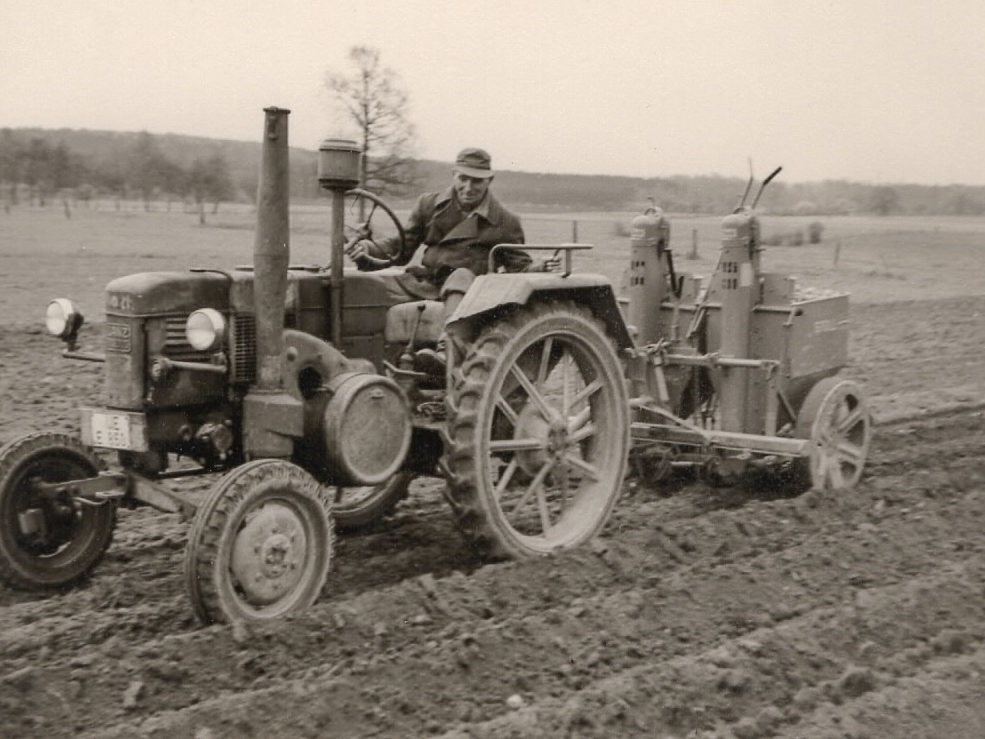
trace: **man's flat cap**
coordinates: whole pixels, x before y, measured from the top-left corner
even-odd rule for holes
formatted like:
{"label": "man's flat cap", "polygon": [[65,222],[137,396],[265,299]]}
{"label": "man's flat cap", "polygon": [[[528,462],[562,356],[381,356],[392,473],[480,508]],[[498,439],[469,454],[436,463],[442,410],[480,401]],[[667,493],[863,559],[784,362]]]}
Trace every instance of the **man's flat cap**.
{"label": "man's flat cap", "polygon": [[491,157],[485,150],[478,148],[471,147],[464,149],[458,153],[455,162],[455,169],[466,176],[478,178],[491,178],[494,174],[491,168]]}

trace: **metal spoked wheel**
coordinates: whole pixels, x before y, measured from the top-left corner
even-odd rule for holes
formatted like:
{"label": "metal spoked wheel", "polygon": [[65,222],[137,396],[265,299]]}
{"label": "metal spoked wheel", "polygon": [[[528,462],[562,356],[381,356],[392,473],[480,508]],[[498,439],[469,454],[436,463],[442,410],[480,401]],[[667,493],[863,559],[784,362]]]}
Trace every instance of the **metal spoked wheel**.
{"label": "metal spoked wheel", "polygon": [[77,439],[62,434],[38,433],[10,442],[0,450],[0,578],[15,586],[27,588],[46,588],[63,586],[83,578],[102,558],[111,541],[116,519],[114,502],[109,501],[96,504],[74,500],[67,491],[52,490],[49,484],[94,477],[98,474],[99,462],[92,452]]}
{"label": "metal spoked wheel", "polygon": [[867,457],[871,436],[871,417],[861,387],[852,381],[831,377],[820,381],[809,392],[798,414],[795,432],[797,437],[811,440],[808,458],[798,461],[798,471],[801,481],[817,489],[852,489],[860,480]]}
{"label": "metal spoked wheel", "polygon": [[186,585],[196,614],[203,623],[236,621],[261,622],[301,612],[314,603],[323,588],[332,559],[333,535],[330,516],[331,504],[323,487],[299,466],[280,460],[257,460],[234,469],[218,482],[197,514],[189,539],[185,562]]}
{"label": "metal spoked wheel", "polygon": [[628,399],[617,355],[601,323],[587,311],[569,302],[528,307],[482,332],[455,373],[450,402],[450,439],[445,465],[450,471],[449,490],[460,529],[483,556],[521,558],[583,543],[601,529],[618,499],[626,466],[629,441]]}

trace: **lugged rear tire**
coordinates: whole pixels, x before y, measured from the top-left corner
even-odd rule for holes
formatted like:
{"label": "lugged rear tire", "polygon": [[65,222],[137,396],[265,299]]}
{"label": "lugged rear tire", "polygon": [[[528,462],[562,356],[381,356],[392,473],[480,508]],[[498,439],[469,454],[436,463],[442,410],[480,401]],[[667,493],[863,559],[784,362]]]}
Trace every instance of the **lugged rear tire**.
{"label": "lugged rear tire", "polygon": [[[30,589],[63,587],[83,579],[101,560],[111,542],[116,520],[116,505],[111,501],[90,505],[72,501],[67,493],[55,500],[41,498],[34,486],[34,479],[48,483],[95,477],[102,465],[92,450],[70,435],[40,432],[13,441],[0,448],[0,579],[15,587]],[[22,521],[30,520],[44,524],[32,531],[25,531]]]}
{"label": "lugged rear tire", "polygon": [[568,301],[528,306],[483,329],[454,370],[447,404],[449,420],[443,465],[448,482],[448,495],[461,532],[481,557],[496,559],[536,556],[585,543],[603,527],[620,495],[627,462],[630,426],[627,392],[617,352],[602,323],[587,310]]}
{"label": "lugged rear tire", "polygon": [[196,615],[202,623],[242,621],[264,622],[304,611],[315,602],[324,586],[331,564],[334,539],[329,494],[312,476],[296,465],[279,459],[254,460],[230,471],[215,485],[194,519],[184,559],[186,586]]}

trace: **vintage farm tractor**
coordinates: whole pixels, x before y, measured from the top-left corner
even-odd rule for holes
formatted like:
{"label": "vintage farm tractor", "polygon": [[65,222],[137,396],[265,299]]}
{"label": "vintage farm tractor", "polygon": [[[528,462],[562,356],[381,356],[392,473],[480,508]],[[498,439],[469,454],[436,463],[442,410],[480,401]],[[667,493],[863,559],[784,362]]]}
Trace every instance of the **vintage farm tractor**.
{"label": "vintage farm tractor", "polygon": [[[869,418],[859,386],[834,378],[847,355],[847,297],[795,301],[791,280],[759,272],[758,222],[745,208],[726,218],[721,262],[706,291],[697,278],[675,274],[665,218],[653,211],[634,221],[627,321],[608,279],[571,272],[572,252],[585,245],[524,245],[564,251],[564,272],[504,274],[492,270],[475,281],[445,326],[437,301],[389,305],[385,286],[394,268],[367,273],[343,267],[347,227],[356,236],[373,235],[371,226],[345,226],[345,193],[366,200],[371,213],[388,215],[401,237],[400,222],[382,200],[355,187],[361,152],[350,142],[329,139],[319,150],[319,182],[332,193],[332,257],[328,268],[289,264],[287,110],[266,110],[253,266],[244,268],[134,274],[107,285],[104,354],[77,350],[82,317],[70,300],[52,300],[45,320],[50,331],[68,342],[64,356],[105,365],[104,407],[82,409],[81,437],[43,432],[12,441],[0,449],[0,577],[18,587],[59,587],[81,579],[96,565],[111,541],[117,506],[145,504],[194,517],[185,558],[185,581],[195,612],[203,622],[275,618],[304,609],[317,598],[327,579],[333,552],[333,522],[343,530],[370,524],[393,510],[416,475],[443,475],[446,496],[465,539],[482,555],[495,558],[532,556],[579,545],[599,532],[619,498],[631,448],[647,474],[692,464],[722,477],[739,474],[751,465],[795,468],[815,485],[850,488],[861,475],[869,438]],[[415,371],[413,350],[434,342],[447,331],[448,367],[443,380]],[[222,472],[201,505],[163,484],[174,477]],[[119,469],[107,470],[96,450],[116,450]],[[172,463],[179,456],[196,462],[191,468]]]}

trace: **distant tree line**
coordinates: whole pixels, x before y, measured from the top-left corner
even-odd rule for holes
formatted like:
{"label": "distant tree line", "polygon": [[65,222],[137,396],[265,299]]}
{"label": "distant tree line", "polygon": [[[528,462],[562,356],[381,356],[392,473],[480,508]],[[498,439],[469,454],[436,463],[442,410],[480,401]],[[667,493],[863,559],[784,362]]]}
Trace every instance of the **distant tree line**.
{"label": "distant tree line", "polygon": [[[726,214],[737,206],[746,186],[745,179],[710,175],[645,178],[599,175],[551,174],[504,171],[497,173],[494,186],[502,199],[516,209],[543,211],[583,211],[642,210],[652,202],[669,213]],[[804,183],[785,183],[781,176],[767,187],[758,206],[762,211],[778,215],[850,215],[854,214],[899,215],[985,215],[985,187],[961,185],[934,186],[911,184],[880,185],[839,180]],[[424,161],[416,164],[422,191],[447,188],[451,164]]]}
{"label": "distant tree line", "polygon": [[[10,206],[24,196],[40,204],[58,196],[80,201],[96,197],[143,200],[149,208],[152,201],[182,201],[196,206],[203,219],[205,206],[227,201],[252,202],[255,197],[261,150],[259,141],[233,141],[165,134],[33,129],[0,129],[0,198]],[[527,212],[638,211],[653,203],[670,213],[725,214],[737,205],[747,183],[741,178],[712,175],[649,178],[498,171],[494,186],[501,199],[514,209]],[[800,215],[896,214],[925,215],[985,215],[985,187],[964,185],[871,184],[839,180],[803,183],[783,181],[785,173],[768,187],[759,204],[764,213]],[[290,186],[292,202],[311,202],[326,196],[318,188],[316,174],[317,152],[293,147],[290,153]],[[451,162],[416,160],[417,188],[394,202],[397,207],[408,207],[415,193],[445,189],[450,183]]]}
{"label": "distant tree line", "polygon": [[23,199],[42,207],[57,196],[65,205],[68,216],[68,201],[85,204],[98,197],[109,197],[118,201],[139,199],[148,211],[154,202],[165,201],[169,210],[173,200],[195,205],[201,222],[205,222],[205,205],[210,204],[215,213],[221,202],[236,198],[237,194],[225,156],[221,153],[201,154],[184,165],[166,156],[154,135],[141,132],[121,151],[114,156],[95,158],[71,149],[64,140],[53,142],[41,136],[28,136],[5,127],[0,130],[0,192],[7,207],[18,205]]}

